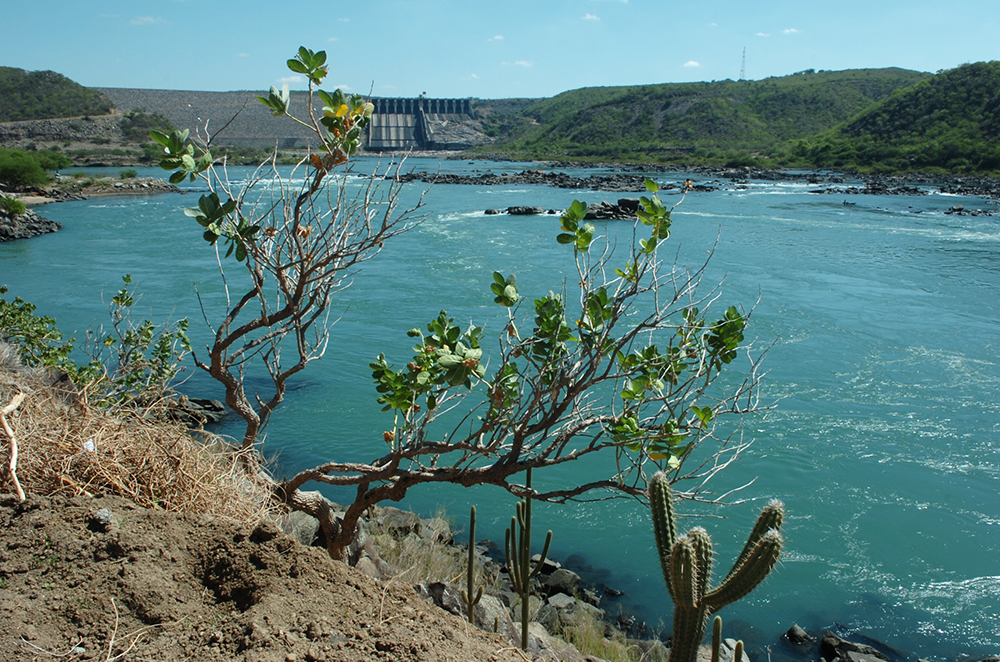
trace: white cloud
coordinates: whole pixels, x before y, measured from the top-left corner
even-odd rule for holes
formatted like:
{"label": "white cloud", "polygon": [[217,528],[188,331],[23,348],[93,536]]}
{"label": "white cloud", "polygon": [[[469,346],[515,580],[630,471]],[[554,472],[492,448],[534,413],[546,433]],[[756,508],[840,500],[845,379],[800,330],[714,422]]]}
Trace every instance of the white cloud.
{"label": "white cloud", "polygon": [[682,66],[687,67],[699,67],[701,66],[699,62],[692,60],[687,62]]}
{"label": "white cloud", "polygon": [[798,30],[794,28],[790,28],[783,30],[784,34],[793,34],[798,32]]}
{"label": "white cloud", "polygon": [[518,60],[513,63],[515,65],[525,67],[532,67],[533,63],[529,61],[522,60]]}
{"label": "white cloud", "polygon": [[131,23],[135,25],[165,24],[168,22],[160,17],[144,16],[140,16],[132,19]]}
{"label": "white cloud", "polygon": [[711,22],[707,24],[709,27],[718,27],[718,24],[714,22]]}
{"label": "white cloud", "polygon": [[598,16],[588,13],[582,17],[582,19],[587,20],[601,20]]}
{"label": "white cloud", "polygon": [[468,76],[473,79],[479,79],[479,77],[477,74],[473,73]]}
{"label": "white cloud", "polygon": [[247,53],[243,52],[240,52],[236,54],[238,58],[239,57],[244,58],[251,57],[251,55]]}
{"label": "white cloud", "polygon": [[757,35],[755,36],[764,37],[768,37],[772,36],[768,33],[759,32],[755,34]]}
{"label": "white cloud", "polygon": [[350,22],[351,19],[349,18],[339,18],[338,20],[341,22]]}
{"label": "white cloud", "polygon": [[335,37],[331,37],[326,40],[329,42],[335,42],[339,41],[339,38]]}
{"label": "white cloud", "polygon": [[503,41],[504,39],[503,35],[496,35],[486,40],[489,41]]}
{"label": "white cloud", "polygon": [[305,84],[307,79],[303,76],[295,75],[283,77],[278,79],[277,82],[280,85],[284,84],[293,85]]}

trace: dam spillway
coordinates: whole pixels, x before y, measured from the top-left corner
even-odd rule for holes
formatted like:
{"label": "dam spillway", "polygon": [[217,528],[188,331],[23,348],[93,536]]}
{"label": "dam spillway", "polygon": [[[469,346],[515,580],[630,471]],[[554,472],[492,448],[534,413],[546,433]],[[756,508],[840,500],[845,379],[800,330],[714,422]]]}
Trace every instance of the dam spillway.
{"label": "dam spillway", "polygon": [[479,133],[471,124],[476,118],[471,99],[443,99],[420,97],[416,98],[371,98],[375,108],[367,132],[366,149],[370,151],[395,150],[457,150],[466,149],[483,142],[477,138]]}

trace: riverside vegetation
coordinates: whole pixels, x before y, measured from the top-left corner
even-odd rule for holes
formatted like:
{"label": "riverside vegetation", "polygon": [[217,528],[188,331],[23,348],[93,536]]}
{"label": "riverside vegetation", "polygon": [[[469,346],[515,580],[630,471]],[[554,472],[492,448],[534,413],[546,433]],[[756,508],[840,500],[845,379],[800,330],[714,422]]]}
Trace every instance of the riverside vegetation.
{"label": "riverside vegetation", "polygon": [[[495,273],[491,290],[508,319],[496,343],[499,355],[494,374],[486,375],[482,327],[458,328],[443,310],[423,331],[412,329],[414,356],[399,370],[380,355],[371,365],[379,401],[394,419],[384,436],[386,453],[369,464],[331,461],[278,482],[265,475],[258,450],[261,431],[284,397],[287,381],[324,353],[331,333],[326,313],[347,272],[379,252],[384,243],[407,228],[408,213],[396,214],[398,187],[390,180],[380,192],[376,175],[352,192],[341,168],[355,153],[372,107],[361,98],[318,88],[326,75],[325,54],[302,48],[288,64],[292,71],[306,76],[325,106],[318,116],[309,102],[305,120],[290,115],[288,92],[274,89],[260,100],[277,114],[313,128],[322,149],[298,165],[306,181],[297,191],[285,180],[254,202],[256,180],[236,191],[216,168],[209,146],[190,141],[188,132],[153,133],[173,182],[202,177],[211,191],[185,213],[197,222],[223,270],[231,264],[239,271],[225,279],[228,307],[221,322],[205,317],[215,336],[206,356],[193,353],[195,364],[225,386],[227,403],[247,424],[236,451],[222,453],[233,469],[222,472],[270,494],[266,502],[305,512],[319,519],[331,558],[345,560],[362,515],[382,500],[400,500],[411,486],[422,483],[491,484],[524,499],[567,503],[595,489],[646,499],[649,474],[655,471],[680,487],[678,498],[713,501],[707,486],[712,477],[732,464],[747,444],[740,433],[741,418],[757,410],[757,359],[749,358],[747,375],[727,393],[715,385],[716,377],[739,355],[749,315],[730,305],[713,322],[706,316],[718,293],[697,294],[703,270],[663,269],[658,250],[671,235],[671,211],[659,199],[655,182],[645,182],[651,196],[642,198],[638,226],[648,235],[614,254],[584,221],[587,205],[576,200],[562,216],[557,241],[572,253],[579,283],[577,320],[569,322],[567,298],[551,292],[534,300],[533,323],[520,321],[521,294],[515,276]],[[30,305],[18,300],[5,306],[15,321],[4,325],[6,337],[21,338],[25,361],[66,369],[99,408],[114,407],[147,415],[164,397],[182,355],[187,352],[186,321],[160,329],[146,321],[133,325],[126,314],[135,301],[127,283],[112,302],[112,331],[94,333],[95,362],[75,369],[50,319],[31,321]],[[609,478],[580,484],[534,490],[529,473],[598,454],[608,458]],[[524,604],[533,568],[529,568],[530,516],[523,505],[508,545],[521,573]],[[322,494],[300,489],[309,482],[357,486],[357,499],[340,513]],[[262,365],[272,387],[267,393],[247,393],[247,376]],[[440,414],[462,406],[472,413],[455,428],[439,423]],[[282,344],[291,345],[292,362],[282,362]],[[480,387],[486,393],[481,401],[470,400]],[[512,479],[523,471],[530,478],[522,483]]]}
{"label": "riverside vegetation", "polygon": [[[997,123],[995,99],[1000,91],[1000,62],[979,62],[932,74],[894,68],[835,71],[805,70],[789,76],[750,80],[589,88],[568,91],[549,99],[474,100],[484,137],[493,141],[469,154],[518,159],[655,164],[692,166],[837,168],[856,171],[996,175],[1000,166],[996,145]],[[98,162],[122,165],[154,162],[159,148],[148,140],[148,128],[170,133],[170,118],[181,127],[191,119],[175,112],[186,92],[142,96],[141,89],[117,98],[123,115],[106,115],[113,107],[108,99],[53,72],[30,72],[0,67],[0,123],[0,144],[25,149],[60,149],[77,163]],[[215,156],[227,155],[230,164],[257,164],[266,157],[266,150],[245,146],[246,140],[267,146],[288,133],[273,132],[263,117],[245,136],[235,136],[232,128],[212,136]],[[43,133],[51,138],[35,140],[16,128],[18,124],[53,117]],[[236,113],[246,98],[235,93],[218,93],[219,101]],[[298,159],[290,152],[277,157],[288,164]],[[306,93],[293,92],[289,98],[301,103]],[[115,120],[97,131],[98,118]],[[25,92],[28,82],[45,81]]]}

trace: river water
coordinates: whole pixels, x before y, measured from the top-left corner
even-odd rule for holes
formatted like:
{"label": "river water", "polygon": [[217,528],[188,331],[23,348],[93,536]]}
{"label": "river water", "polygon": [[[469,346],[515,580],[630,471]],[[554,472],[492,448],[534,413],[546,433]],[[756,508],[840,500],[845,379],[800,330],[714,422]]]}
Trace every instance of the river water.
{"label": "river water", "polygon": [[[757,480],[739,495],[749,502],[722,508],[681,506],[691,516],[682,526],[704,525],[714,537],[719,567],[731,562],[765,499],[780,498],[787,504],[786,554],[768,580],[747,598],[723,610],[728,636],[744,637],[751,652],[774,642],[793,622],[813,631],[833,627],[864,634],[932,660],[1000,652],[1000,360],[1000,217],[945,215],[950,206],[993,208],[987,200],[940,195],[873,197],[814,195],[804,184],[754,183],[749,189],[690,194],[675,214],[670,253],[682,264],[698,264],[715,244],[705,283],[723,282],[721,302],[756,306],[748,336],[767,351],[764,400],[779,402],[774,410],[746,422],[756,441],[746,455],[717,479],[716,492]],[[568,250],[555,244],[557,217],[485,216],[482,210],[524,204],[563,209],[574,199],[615,201],[620,194],[526,186],[438,186],[426,194],[421,223],[386,247],[336,300],[338,322],[326,357],[298,377],[267,431],[265,452],[275,457],[275,473],[288,474],[331,458],[370,460],[385,452],[381,433],[393,424],[377,405],[367,363],[381,351],[397,364],[408,360],[406,330],[425,323],[444,308],[462,324],[474,321],[498,332],[500,311],[488,289],[492,272],[517,273],[522,295],[533,298],[562,285],[572,266]],[[49,205],[40,212],[65,226],[61,233],[0,245],[0,281],[81,338],[84,329],[106,321],[105,306],[127,272],[143,296],[136,309],[154,319],[190,317],[196,348],[208,338],[194,293],[197,286],[213,315],[218,313],[219,284],[213,256],[181,208],[197,204],[193,195],[168,194],[148,197],[115,197]],[[610,609],[629,609],[653,624],[670,621],[671,605],[657,564],[648,512],[636,503],[618,500],[585,505],[535,505],[536,538],[553,528],[552,556],[581,555],[592,567],[586,577],[626,592]],[[502,541],[515,499],[492,487],[473,488],[415,487],[402,505],[426,516],[442,505],[461,526],[470,504],[477,504],[480,536]],[[525,164],[457,163],[411,159],[407,170],[518,172]],[[221,399],[221,390],[189,368],[183,391]],[[553,482],[607,474],[607,466],[592,461]],[[598,233],[627,237],[630,224],[598,222]],[[412,203],[424,185],[409,184],[403,198]],[[683,174],[657,177],[679,183]]]}

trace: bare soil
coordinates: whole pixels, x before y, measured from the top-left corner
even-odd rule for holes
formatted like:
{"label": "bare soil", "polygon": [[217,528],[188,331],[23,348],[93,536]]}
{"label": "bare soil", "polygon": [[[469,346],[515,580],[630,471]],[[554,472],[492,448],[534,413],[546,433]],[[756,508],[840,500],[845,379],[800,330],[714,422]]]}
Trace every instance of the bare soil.
{"label": "bare soil", "polygon": [[527,660],[504,640],[471,627],[463,620],[421,600],[407,583],[379,582],[343,564],[333,562],[320,549],[304,547],[266,520],[252,529],[223,518],[144,509],[116,496],[96,497],[32,497],[20,504],[13,496],[0,496],[0,660],[241,660],[250,661],[327,660],[346,661]]}

